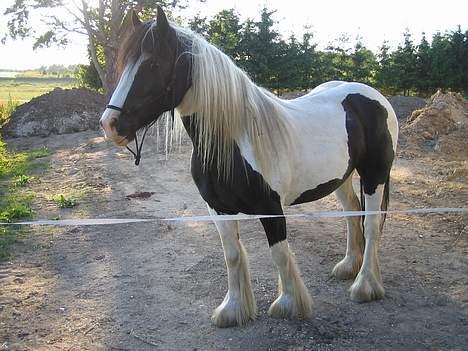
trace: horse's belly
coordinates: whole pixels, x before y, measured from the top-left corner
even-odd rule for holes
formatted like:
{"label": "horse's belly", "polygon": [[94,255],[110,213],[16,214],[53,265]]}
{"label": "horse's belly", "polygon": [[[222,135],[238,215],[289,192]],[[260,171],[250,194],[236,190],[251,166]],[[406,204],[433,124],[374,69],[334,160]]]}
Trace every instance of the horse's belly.
{"label": "horse's belly", "polygon": [[340,185],[344,177],[349,171],[349,155],[346,141],[341,141],[335,140],[335,143],[313,143],[306,149],[299,150],[296,158],[294,158],[294,164],[291,165],[292,173],[291,183],[287,193],[282,196],[283,204],[288,205],[302,202],[313,201],[325,196],[336,189]]}
{"label": "horse's belly", "polygon": [[[349,160],[348,143],[348,138],[345,125],[345,118],[343,114],[339,118],[335,115],[335,119],[318,121],[305,118],[297,120],[295,131],[295,136],[291,149],[282,151],[273,162],[276,166],[271,174],[262,176],[270,186],[280,197],[283,205],[289,205],[300,202],[312,201],[327,195],[338,187],[341,183],[342,179],[348,171]],[[250,144],[240,142],[240,147],[242,155],[257,172],[258,170]]]}

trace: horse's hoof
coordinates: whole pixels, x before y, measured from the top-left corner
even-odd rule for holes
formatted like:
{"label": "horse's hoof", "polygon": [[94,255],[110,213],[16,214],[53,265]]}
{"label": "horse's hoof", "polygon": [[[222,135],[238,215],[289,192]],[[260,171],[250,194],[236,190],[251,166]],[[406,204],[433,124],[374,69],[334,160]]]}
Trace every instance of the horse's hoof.
{"label": "horse's hoof", "polygon": [[292,296],[285,294],[281,294],[271,305],[268,312],[269,316],[273,318],[284,319],[307,319],[311,317],[312,311],[311,304],[312,306],[310,295],[302,296],[301,301],[297,302]]}
{"label": "horse's hoof", "polygon": [[237,326],[242,326],[249,322],[249,320],[255,320],[256,316],[255,311],[243,311],[240,305],[240,301],[236,299],[225,299],[214,311],[211,318],[212,323],[216,326],[221,328],[225,328]]}
{"label": "horse's hoof", "polygon": [[337,279],[342,280],[354,279],[358,273],[361,267],[362,262],[362,258],[358,258],[351,256],[346,256],[345,258],[336,264],[332,271],[332,275],[336,277]]}
{"label": "horse's hoof", "polygon": [[385,293],[382,282],[378,279],[371,273],[359,273],[354,282],[350,288],[350,292],[351,300],[358,302],[366,302],[374,300],[382,299],[384,297]]}

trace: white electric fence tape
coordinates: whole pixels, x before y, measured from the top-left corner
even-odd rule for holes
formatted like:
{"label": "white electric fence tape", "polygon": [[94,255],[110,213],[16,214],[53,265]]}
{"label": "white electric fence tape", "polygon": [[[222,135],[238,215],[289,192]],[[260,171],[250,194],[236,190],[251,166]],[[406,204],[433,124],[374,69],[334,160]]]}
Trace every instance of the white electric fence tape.
{"label": "white electric fence tape", "polygon": [[369,215],[394,214],[421,214],[444,213],[464,213],[468,212],[468,208],[418,208],[412,209],[381,211],[323,211],[307,212],[298,214],[272,215],[244,215],[246,214],[230,215],[202,216],[179,217],[169,218],[144,218],[114,219],[110,218],[96,219],[75,219],[25,221],[9,223],[10,222],[0,222],[0,225],[44,225],[67,226],[95,225],[123,224],[156,221],[191,222],[209,222],[213,221],[248,220],[267,218],[276,218],[280,217],[291,218],[328,218],[349,217]]}

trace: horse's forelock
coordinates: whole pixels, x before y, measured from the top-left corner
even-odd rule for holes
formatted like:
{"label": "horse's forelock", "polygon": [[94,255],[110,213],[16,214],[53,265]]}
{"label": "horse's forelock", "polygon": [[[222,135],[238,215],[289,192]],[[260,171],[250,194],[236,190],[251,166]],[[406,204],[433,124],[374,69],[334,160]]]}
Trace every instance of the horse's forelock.
{"label": "horse's forelock", "polygon": [[123,41],[118,51],[116,63],[116,71],[117,77],[120,77],[127,64],[131,60],[136,60],[140,56],[141,52],[141,44],[144,38],[147,33],[151,28],[153,24],[153,21],[149,21],[144,23],[140,26],[128,32],[127,36],[124,36]]}

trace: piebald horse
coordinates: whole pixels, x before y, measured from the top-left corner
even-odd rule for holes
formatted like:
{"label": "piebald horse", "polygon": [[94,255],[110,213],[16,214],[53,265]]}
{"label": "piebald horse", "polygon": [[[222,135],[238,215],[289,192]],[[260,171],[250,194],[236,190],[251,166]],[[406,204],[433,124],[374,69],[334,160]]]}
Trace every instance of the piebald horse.
{"label": "piebald horse", "polygon": [[[169,23],[163,10],[159,8],[156,20],[143,23],[132,11],[132,25],[119,53],[120,79],[100,122],[107,138],[118,145],[125,146],[136,137],[136,133],[156,120],[164,113],[176,109],[194,146],[191,163],[192,176],[213,218],[221,239],[228,273],[228,291],[223,301],[213,312],[212,321],[218,327],[241,325],[256,319],[256,304],[250,281],[248,258],[240,238],[237,221],[216,221],[216,215],[241,213],[248,214],[283,215],[283,207],[317,200],[334,192],[346,211],[387,209],[389,194],[389,176],[397,147],[398,127],[396,116],[390,104],[379,92],[364,84],[335,81],[324,83],[302,97],[287,102],[259,87],[221,51],[193,32]],[[337,279],[355,279],[350,288],[351,299],[361,302],[384,298],[377,248],[385,216],[370,215],[363,218],[347,217],[347,245],[345,257],[334,266],[332,273]],[[261,219],[279,276],[279,293],[268,312],[273,318],[307,319],[311,314],[311,297],[304,283],[288,243],[285,217]],[[361,178],[361,202],[353,190],[352,175],[356,170]]]}

